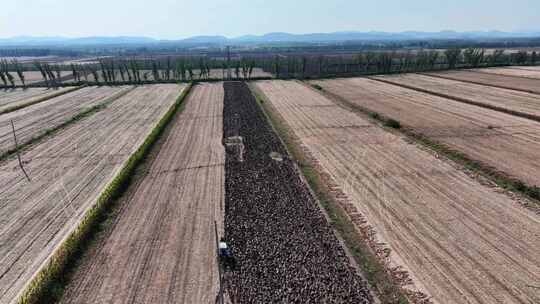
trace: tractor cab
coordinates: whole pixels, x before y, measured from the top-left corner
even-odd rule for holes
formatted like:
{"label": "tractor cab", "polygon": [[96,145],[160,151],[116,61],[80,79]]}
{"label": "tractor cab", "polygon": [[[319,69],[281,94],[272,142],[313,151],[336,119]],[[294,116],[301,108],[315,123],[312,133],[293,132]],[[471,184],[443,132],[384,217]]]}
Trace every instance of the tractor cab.
{"label": "tractor cab", "polygon": [[224,239],[222,238],[219,243],[219,254],[220,258],[230,258],[232,255],[230,249]]}
{"label": "tractor cab", "polygon": [[224,239],[223,238],[219,241],[218,246],[218,254],[219,260],[223,267],[226,269],[234,270],[236,267],[236,261],[234,257],[230,248]]}

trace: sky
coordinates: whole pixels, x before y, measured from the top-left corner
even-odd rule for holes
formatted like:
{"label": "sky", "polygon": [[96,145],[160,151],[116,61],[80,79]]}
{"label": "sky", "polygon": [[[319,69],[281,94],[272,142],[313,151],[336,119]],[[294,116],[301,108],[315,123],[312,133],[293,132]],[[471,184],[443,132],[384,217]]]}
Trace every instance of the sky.
{"label": "sky", "polygon": [[200,35],[221,35],[232,37],[249,34],[258,35],[271,32],[307,33],[345,31],[377,31],[398,32],[411,30],[426,31],[454,30],[459,31],[483,30],[520,31],[540,31],[540,0],[446,0],[369,0],[201,0],[196,1],[178,0],[0,0],[0,38],[19,36],[59,36],[70,37],[103,36],[145,36],[162,39],[177,39]]}

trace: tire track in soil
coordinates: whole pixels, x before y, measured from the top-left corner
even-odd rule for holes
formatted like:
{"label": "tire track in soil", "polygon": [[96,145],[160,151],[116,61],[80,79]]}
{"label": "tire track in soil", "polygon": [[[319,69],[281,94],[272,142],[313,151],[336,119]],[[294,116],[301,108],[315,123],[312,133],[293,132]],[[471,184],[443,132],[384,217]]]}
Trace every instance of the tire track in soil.
{"label": "tire track in soil", "polygon": [[[241,136],[245,147],[244,162],[237,162],[233,151],[227,152],[225,170],[225,235],[238,262],[238,267],[226,275],[227,292],[233,303],[373,303],[365,282],[351,265],[349,259],[322,212],[307,187],[302,181],[281,142],[269,124],[246,84],[239,82],[225,82],[224,127],[223,140],[233,136]],[[274,160],[269,156],[272,151],[285,156],[282,162]]]}

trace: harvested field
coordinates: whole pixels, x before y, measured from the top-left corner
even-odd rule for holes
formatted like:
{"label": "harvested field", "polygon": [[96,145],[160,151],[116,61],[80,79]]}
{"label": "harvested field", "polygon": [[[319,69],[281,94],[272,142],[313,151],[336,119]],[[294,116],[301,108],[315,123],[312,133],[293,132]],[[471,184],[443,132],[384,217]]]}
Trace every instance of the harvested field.
{"label": "harvested field", "polygon": [[224,150],[222,140],[223,84],[205,84],[195,86],[186,102],[185,109],[172,122],[171,130],[166,132],[161,146],[141,179],[118,205],[120,210],[102,240],[98,241],[97,247],[83,262],[74,276],[74,281],[68,287],[62,303],[214,303],[219,285],[216,257],[216,242],[214,228],[214,221],[218,222],[222,232],[224,189]]}
{"label": "harvested field", "polygon": [[513,66],[509,68],[522,70],[535,71],[540,72],[540,66]]}
{"label": "harvested field", "polygon": [[486,73],[491,74],[508,76],[523,77],[535,79],[540,79],[540,70],[537,71],[521,69],[517,69],[510,67],[506,67],[502,68],[491,68],[475,69],[471,71]]}
{"label": "harvested field", "polygon": [[435,76],[450,79],[466,82],[491,86],[522,91],[531,93],[540,94],[540,79],[531,79],[509,76],[499,75],[462,70],[460,71],[454,71],[434,72],[422,73],[422,74]]}
{"label": "harvested field", "polygon": [[[311,89],[296,82],[276,81],[256,82],[257,87],[265,94],[271,105],[297,137],[305,152],[316,161],[320,171],[327,175],[329,183],[335,186],[336,192],[344,194],[339,200],[360,230],[366,231],[365,219],[377,232],[376,241],[384,242],[392,250],[389,257],[390,267],[401,266],[409,272],[414,283],[410,288],[421,290],[431,296],[433,303],[539,303],[540,294],[536,288],[540,279],[540,222],[538,215],[524,208],[497,189],[481,184],[446,162],[421,149],[402,138],[386,131],[338,105]],[[318,84],[336,91],[343,90],[340,86],[344,81],[319,82]],[[358,95],[367,88],[352,90]],[[404,106],[411,106],[403,101]]]}
{"label": "harvested field", "polygon": [[69,90],[69,88],[54,89],[36,88],[29,88],[24,90],[22,89],[14,89],[0,90],[0,112],[12,107],[15,107],[31,103],[36,100],[44,98],[48,96],[55,95],[62,92]]}
{"label": "harvested field", "polygon": [[372,303],[372,299],[364,281],[350,263],[349,259],[322,212],[295,168],[284,147],[268,122],[246,84],[239,82],[226,82],[225,88],[224,123],[224,139],[239,136],[243,138],[243,147],[236,149],[227,149],[225,172],[225,233],[238,264],[235,270],[227,274],[226,281],[227,290],[234,303]]}
{"label": "harvested field", "polygon": [[534,119],[540,119],[540,96],[533,94],[512,90],[496,88],[482,85],[471,84],[453,80],[416,74],[402,74],[400,75],[377,76],[371,78],[379,79],[421,90],[458,98],[489,107],[494,108],[506,109],[506,110],[525,114],[524,116],[537,117]]}
{"label": "harvested field", "polygon": [[[41,84],[45,85],[45,83],[42,75],[41,72],[37,71],[26,71],[24,72],[25,82],[26,85],[35,84]],[[62,81],[64,81],[68,82],[68,80],[72,79],[72,72],[70,71],[62,71],[61,73],[61,77]],[[23,85],[23,84],[18,75],[16,72],[10,72],[10,74],[14,77],[15,81],[15,85]],[[55,73],[54,71],[55,75],[56,77],[56,71]]]}
{"label": "harvested field", "polygon": [[14,148],[14,140],[12,131],[11,120],[13,120],[17,137],[19,144],[23,144],[44,133],[48,130],[68,121],[73,117],[87,109],[105,102],[126,93],[132,87],[85,87],[77,91],[59,96],[46,101],[23,108],[16,111],[0,115],[0,155],[9,150]]}
{"label": "harvested field", "polygon": [[155,85],[153,86],[141,86],[113,102],[106,108],[62,130],[54,136],[24,152],[22,158],[32,182],[27,181],[19,168],[16,160],[4,161],[0,165],[0,303],[15,303],[17,298],[36,273],[45,265],[54,251],[78,224],[88,209],[94,204],[100,193],[122,167],[131,154],[139,147],[160,119],[175,102],[184,86],[176,85]]}
{"label": "harvested field", "polygon": [[399,121],[405,126],[411,128],[416,132],[424,135],[431,139],[445,144],[468,155],[472,159],[480,161],[509,175],[532,185],[540,186],[540,164],[537,160],[540,149],[540,123],[508,114],[400,87],[364,78],[353,78],[349,79],[321,81],[312,82],[321,86],[327,91],[346,100],[354,105],[379,113]]}

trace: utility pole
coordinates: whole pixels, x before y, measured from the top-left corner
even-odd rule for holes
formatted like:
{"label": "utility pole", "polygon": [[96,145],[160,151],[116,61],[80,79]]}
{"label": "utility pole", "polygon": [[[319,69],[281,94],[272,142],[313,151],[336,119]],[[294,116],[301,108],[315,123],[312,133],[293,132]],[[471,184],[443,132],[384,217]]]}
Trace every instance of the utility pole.
{"label": "utility pole", "polygon": [[232,76],[231,71],[231,61],[230,46],[227,46],[227,80],[231,80]]}
{"label": "utility pole", "polygon": [[218,268],[219,282],[218,297],[216,302],[219,304],[223,304],[224,303],[223,290],[223,286],[222,273],[220,260],[219,255],[219,239],[217,226],[217,222],[215,220],[214,222],[215,232],[216,248],[216,252],[217,264]]}
{"label": "utility pole", "polygon": [[15,131],[13,120],[11,120],[11,124],[14,138],[15,144],[15,150],[18,158],[18,162],[21,169],[28,181],[31,181],[23,166],[19,152],[18,144]]}

